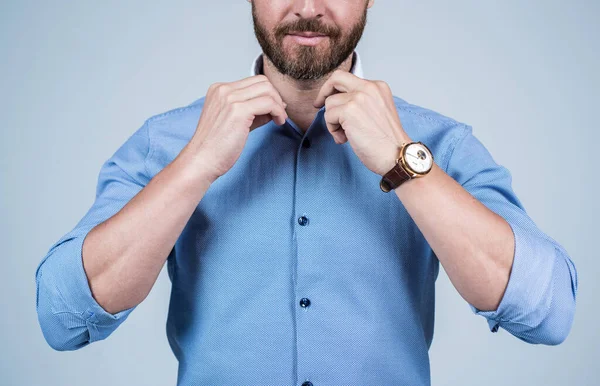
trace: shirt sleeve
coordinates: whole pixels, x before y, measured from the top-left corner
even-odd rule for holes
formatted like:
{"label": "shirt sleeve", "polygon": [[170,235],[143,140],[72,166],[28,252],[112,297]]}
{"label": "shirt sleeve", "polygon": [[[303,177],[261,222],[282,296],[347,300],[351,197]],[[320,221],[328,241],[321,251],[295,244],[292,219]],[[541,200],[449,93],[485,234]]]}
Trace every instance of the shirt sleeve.
{"label": "shirt sleeve", "polygon": [[92,295],[82,262],[82,247],[84,239],[91,229],[115,214],[148,183],[145,162],[149,149],[148,121],[143,126],[133,133],[126,141],[101,167],[98,178],[95,201],[77,225],[52,245],[37,267],[35,274],[36,290],[36,307],[39,323],[45,339],[52,348],[59,351],[76,350],[98,340],[106,339],[126,318],[137,306],[112,314],[103,309]]}
{"label": "shirt sleeve", "polygon": [[486,318],[491,331],[496,332],[501,327],[518,338],[528,343],[554,345],[561,343],[569,334],[574,316],[578,282],[576,268],[567,252],[560,244],[540,230],[529,216],[511,186],[512,178],[508,169],[496,163],[487,149],[473,134],[471,126],[466,126],[460,134],[453,151],[448,160],[446,172],[470,193],[487,207],[505,219],[511,227],[515,241],[514,258],[506,290],[497,309],[492,311],[482,311],[469,304],[473,312]]}

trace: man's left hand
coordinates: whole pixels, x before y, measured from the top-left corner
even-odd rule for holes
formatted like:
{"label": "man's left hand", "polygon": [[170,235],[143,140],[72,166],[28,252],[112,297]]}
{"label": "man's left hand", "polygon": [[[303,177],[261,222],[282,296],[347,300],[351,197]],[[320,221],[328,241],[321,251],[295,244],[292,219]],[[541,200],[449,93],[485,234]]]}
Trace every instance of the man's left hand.
{"label": "man's left hand", "polygon": [[403,129],[393,98],[392,93],[386,82],[375,80],[366,80],[346,71],[336,70],[332,75],[323,85],[314,103],[314,107],[321,108],[324,103],[326,108],[324,116],[328,130],[337,144],[342,144],[348,141],[356,154],[363,164],[372,171],[382,176],[394,167],[401,145],[412,141]]}

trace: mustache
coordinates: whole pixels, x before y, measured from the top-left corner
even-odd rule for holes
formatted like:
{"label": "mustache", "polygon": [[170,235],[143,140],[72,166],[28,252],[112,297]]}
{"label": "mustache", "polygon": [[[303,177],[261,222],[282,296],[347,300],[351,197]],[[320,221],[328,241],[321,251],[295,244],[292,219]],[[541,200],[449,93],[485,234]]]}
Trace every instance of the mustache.
{"label": "mustache", "polygon": [[275,36],[282,38],[286,35],[292,32],[309,32],[331,36],[329,37],[333,38],[337,38],[340,34],[339,29],[332,26],[325,25],[313,18],[314,19],[301,19],[296,22],[284,25],[277,28],[275,32]]}

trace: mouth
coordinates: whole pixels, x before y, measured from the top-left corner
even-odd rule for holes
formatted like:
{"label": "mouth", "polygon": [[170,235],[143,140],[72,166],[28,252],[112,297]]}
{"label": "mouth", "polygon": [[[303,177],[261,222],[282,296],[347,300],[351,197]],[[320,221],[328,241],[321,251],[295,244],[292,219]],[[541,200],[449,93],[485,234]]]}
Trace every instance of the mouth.
{"label": "mouth", "polygon": [[320,33],[312,32],[292,32],[288,34],[297,44],[313,46],[318,44],[328,38],[328,36]]}
{"label": "mouth", "polygon": [[328,36],[326,35],[321,33],[304,31],[302,32],[291,32],[288,34],[293,35],[305,37],[309,37]]}

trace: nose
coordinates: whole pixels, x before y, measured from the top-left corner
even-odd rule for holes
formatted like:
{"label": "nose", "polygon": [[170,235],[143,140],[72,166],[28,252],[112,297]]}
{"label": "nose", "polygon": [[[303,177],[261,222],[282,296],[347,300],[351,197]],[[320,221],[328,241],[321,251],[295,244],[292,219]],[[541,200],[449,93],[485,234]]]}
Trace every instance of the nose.
{"label": "nose", "polygon": [[323,16],[325,12],[325,5],[323,0],[293,0],[293,11],[296,16],[302,18],[319,18]]}

